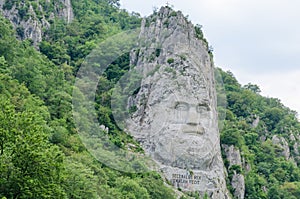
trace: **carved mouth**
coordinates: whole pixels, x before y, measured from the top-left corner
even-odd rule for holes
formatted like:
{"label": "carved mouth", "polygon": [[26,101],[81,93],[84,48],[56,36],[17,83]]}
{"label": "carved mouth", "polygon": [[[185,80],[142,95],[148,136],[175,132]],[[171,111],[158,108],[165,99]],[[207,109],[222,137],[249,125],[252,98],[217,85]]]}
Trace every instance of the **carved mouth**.
{"label": "carved mouth", "polygon": [[212,151],[207,148],[202,148],[192,147],[188,149],[187,150],[187,154],[191,155],[192,156],[203,157],[211,153],[211,152]]}
{"label": "carved mouth", "polygon": [[183,125],[182,130],[183,132],[187,134],[196,135],[203,135],[205,133],[205,129],[203,127],[199,127],[198,125],[198,127],[184,126]]}
{"label": "carved mouth", "polygon": [[192,156],[196,156],[199,157],[204,156],[202,155],[209,153],[206,151],[202,151],[205,149],[197,148],[189,148],[187,151],[188,154]]}
{"label": "carved mouth", "polygon": [[182,131],[186,134],[197,135],[202,135],[205,133],[203,131],[191,130],[189,131]]}

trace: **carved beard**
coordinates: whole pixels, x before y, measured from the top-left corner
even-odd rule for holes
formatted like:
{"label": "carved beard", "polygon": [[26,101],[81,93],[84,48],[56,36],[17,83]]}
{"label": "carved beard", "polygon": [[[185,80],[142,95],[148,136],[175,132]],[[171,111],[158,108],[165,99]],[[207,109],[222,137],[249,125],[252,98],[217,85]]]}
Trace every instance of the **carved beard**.
{"label": "carved beard", "polygon": [[185,133],[182,131],[183,125],[177,125],[171,124],[161,129],[159,133],[155,135],[151,138],[153,146],[152,149],[154,151],[153,156],[155,160],[164,165],[185,169],[209,170],[213,161],[215,154],[215,145],[209,136],[209,132],[205,132],[201,134],[194,133],[196,134]]}

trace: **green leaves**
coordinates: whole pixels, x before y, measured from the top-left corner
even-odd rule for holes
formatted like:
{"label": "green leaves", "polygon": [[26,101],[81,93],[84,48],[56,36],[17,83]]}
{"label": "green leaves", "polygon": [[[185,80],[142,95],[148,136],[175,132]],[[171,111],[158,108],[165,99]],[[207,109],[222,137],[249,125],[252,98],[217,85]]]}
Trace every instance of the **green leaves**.
{"label": "green leaves", "polygon": [[[298,197],[294,193],[298,194],[299,190],[297,183],[300,179],[300,169],[290,160],[285,159],[282,155],[283,148],[273,143],[272,139],[274,135],[280,136],[284,138],[290,146],[288,150],[292,150],[296,141],[290,138],[291,134],[299,135],[299,123],[296,118],[295,113],[285,106],[278,99],[259,96],[260,90],[258,86],[250,83],[242,87],[234,77],[232,73],[220,71],[224,84],[227,96],[228,107],[226,111],[226,119],[224,127],[221,133],[221,144],[233,145],[239,148],[242,154],[242,158],[246,162],[242,170],[248,167],[244,174],[246,187],[245,198],[275,198],[273,199],[293,198]],[[290,187],[292,194],[287,192]],[[228,175],[232,174],[229,168]],[[297,156],[292,156],[290,158],[297,158]],[[228,162],[225,158],[225,163]]]}
{"label": "green leaves", "polygon": [[[12,49],[16,46],[16,39],[14,36],[15,34],[9,21],[4,18],[5,17],[0,16],[0,56],[4,56],[7,61],[10,62],[12,61],[15,56],[16,52]],[[5,2],[10,2],[8,1],[7,1]]]}
{"label": "green leaves", "polygon": [[[70,24],[66,24],[63,20],[55,19],[50,20],[51,27],[45,34],[44,40],[40,44],[40,52],[33,48],[29,40],[18,41],[9,21],[0,16],[0,176],[0,198],[101,198],[156,198],[174,198],[171,189],[165,187],[161,178],[123,173],[107,168],[88,154],[80,139],[74,126],[73,116],[71,112],[72,104],[71,94],[73,89],[72,85],[75,78],[75,73],[85,57],[95,48],[100,41],[124,29],[135,28],[140,24],[141,18],[137,13],[130,14],[126,11],[118,9],[118,1],[101,1],[87,0],[85,1],[72,1],[72,5],[77,18]],[[114,60],[110,69],[106,71],[108,78],[103,77],[99,83],[99,92],[96,97],[99,120],[109,128],[110,141],[125,148],[127,143],[133,143],[138,147],[133,150],[142,151],[137,143],[127,134],[119,129],[114,123],[110,106],[111,90],[116,82],[129,70],[129,48],[127,53]],[[19,10],[20,17],[28,17],[24,11],[30,3],[40,20],[44,14],[47,20],[51,12],[55,12],[53,4],[45,1],[24,1],[24,8]],[[111,48],[113,53],[107,55],[108,59],[118,54],[120,50],[111,45],[101,49],[104,53]],[[19,7],[20,1],[6,1],[4,6],[8,9],[15,4]],[[22,28],[18,26],[17,31],[19,36],[24,37]],[[83,125],[88,125],[88,117],[81,121]],[[127,47],[127,40],[122,37],[120,41]],[[39,12],[39,4],[43,7],[43,13]],[[132,161],[139,168],[139,162]],[[135,39],[130,39],[135,43]]]}
{"label": "green leaves", "polygon": [[60,185],[60,174],[62,169],[63,157],[57,147],[51,146],[48,142],[47,130],[46,123],[40,115],[29,110],[25,110],[18,112],[15,107],[6,96],[1,95],[0,106],[0,127],[1,125],[0,132],[1,136],[0,143],[0,157],[1,161],[0,168],[0,196],[6,196],[10,198],[46,198],[50,197],[55,198],[63,198],[64,192]]}

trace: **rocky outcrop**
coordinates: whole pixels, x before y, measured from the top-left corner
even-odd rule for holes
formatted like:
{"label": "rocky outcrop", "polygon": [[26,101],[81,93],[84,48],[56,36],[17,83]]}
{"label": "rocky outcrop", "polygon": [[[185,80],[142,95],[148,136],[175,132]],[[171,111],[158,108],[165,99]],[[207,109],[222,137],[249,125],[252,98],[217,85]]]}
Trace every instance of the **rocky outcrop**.
{"label": "rocky outcrop", "polygon": [[299,153],[300,145],[300,136],[295,133],[297,132],[291,132],[288,140],[289,146],[291,146],[290,149],[290,158],[288,159],[292,160],[295,165],[299,165],[300,161],[300,151]]}
{"label": "rocky outcrop", "polygon": [[299,156],[299,145],[298,141],[293,133],[291,133],[289,137],[289,140],[292,144],[293,142],[293,149],[292,147],[293,155],[298,156]]}
{"label": "rocky outcrop", "polygon": [[103,125],[100,125],[100,129],[106,132],[107,134],[109,132],[109,128]]}
{"label": "rocky outcrop", "polygon": [[142,77],[140,86],[128,100],[128,107],[134,107],[132,115],[126,122],[128,131],[141,145],[147,154],[152,157],[165,177],[167,181],[180,190],[191,192],[198,192],[202,197],[206,194],[212,199],[222,199],[229,198],[226,187],[224,166],[221,156],[220,142],[216,104],[216,96],[214,74],[214,68],[209,54],[209,50],[206,42],[192,24],[185,18],[181,12],[176,12],[168,7],[164,7],[158,12],[143,21],[140,36],[141,47],[131,53],[131,63]]}
{"label": "rocky outcrop", "polygon": [[260,121],[260,117],[259,116],[255,116],[255,118],[252,123],[252,127],[255,128],[257,127]]}
{"label": "rocky outcrop", "polygon": [[45,2],[46,6],[53,8],[45,11],[43,7],[38,1],[31,2],[33,1],[22,1],[18,3],[9,3],[8,4],[9,0],[0,0],[1,11],[3,16],[10,20],[17,33],[18,38],[22,40],[27,39],[31,39],[37,48],[38,44],[42,39],[44,31],[50,27],[50,20],[54,18],[54,17],[58,17],[64,19],[69,23],[73,20],[74,16],[72,6],[70,0],[60,0],[55,3],[48,1]]}
{"label": "rocky outcrop", "polygon": [[289,137],[289,141],[293,144],[293,149],[292,147],[293,153],[293,155],[297,157],[298,156],[300,155],[299,148],[300,148],[299,139],[300,138],[298,135],[298,139],[292,132]]}
{"label": "rocky outcrop", "polygon": [[59,17],[66,20],[67,23],[71,23],[73,21],[74,17],[73,9],[72,7],[71,0],[60,0],[63,4],[64,5],[62,9],[58,9],[58,14],[57,12],[58,17]]}
{"label": "rocky outcrop", "polygon": [[42,40],[42,27],[44,26],[49,29],[50,25],[45,19],[46,18],[42,18],[41,21],[36,20],[36,16],[31,5],[29,7],[28,11],[29,15],[28,19],[21,18],[19,15],[19,11],[15,4],[10,10],[3,10],[3,13],[4,17],[8,18],[12,23],[17,32],[18,38],[23,40],[24,39],[28,39],[26,38],[32,39],[35,45]]}
{"label": "rocky outcrop", "polygon": [[222,147],[226,155],[226,159],[228,160],[229,164],[228,168],[228,172],[231,177],[231,185],[234,191],[233,195],[234,193],[235,198],[242,199],[244,199],[245,195],[245,181],[242,171],[243,166],[241,157],[239,149],[235,148],[233,145],[229,146],[225,145],[222,145]]}
{"label": "rocky outcrop", "polygon": [[282,137],[277,136],[279,135],[274,135],[272,138],[272,142],[273,144],[278,146],[281,150],[281,155],[285,157],[286,160],[289,160],[290,158],[290,151],[288,142]]}
{"label": "rocky outcrop", "polygon": [[242,166],[242,162],[240,153],[239,149],[235,148],[232,144],[231,146],[226,145],[222,145],[223,148],[226,154],[226,158],[229,162],[229,167],[233,165],[238,165]]}
{"label": "rocky outcrop", "polygon": [[234,172],[233,170],[234,174],[231,181],[231,186],[233,187],[234,191],[234,196],[239,199],[244,199],[245,197],[245,180],[243,175],[239,173],[238,174],[235,170]]}
{"label": "rocky outcrop", "polygon": [[300,151],[299,153],[300,145],[300,136],[298,135],[299,136],[294,136],[295,138],[293,147],[294,157],[296,164],[299,165],[300,163]]}

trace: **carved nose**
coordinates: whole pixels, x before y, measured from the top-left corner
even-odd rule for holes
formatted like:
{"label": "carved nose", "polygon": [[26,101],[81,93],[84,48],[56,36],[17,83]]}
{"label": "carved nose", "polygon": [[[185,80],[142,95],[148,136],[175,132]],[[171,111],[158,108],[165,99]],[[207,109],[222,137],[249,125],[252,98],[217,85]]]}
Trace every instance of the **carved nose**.
{"label": "carved nose", "polygon": [[193,110],[189,111],[189,112],[187,120],[187,124],[192,125],[198,125],[199,123],[198,115],[196,111],[197,110]]}

